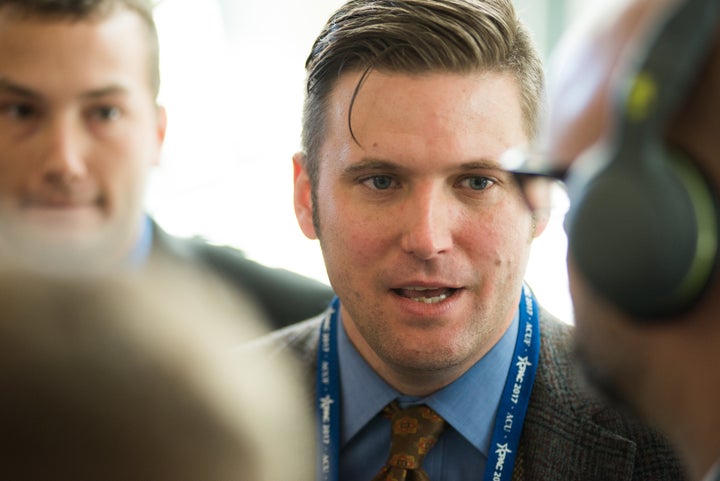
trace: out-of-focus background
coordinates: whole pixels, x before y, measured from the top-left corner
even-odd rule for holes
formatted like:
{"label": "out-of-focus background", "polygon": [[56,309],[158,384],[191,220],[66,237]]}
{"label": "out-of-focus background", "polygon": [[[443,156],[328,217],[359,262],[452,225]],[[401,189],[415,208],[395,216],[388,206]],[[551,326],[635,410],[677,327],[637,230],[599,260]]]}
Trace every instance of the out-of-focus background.
{"label": "out-of-focus background", "polygon": [[[161,0],[155,12],[160,37],[162,83],[159,101],[167,108],[169,123],[162,164],[153,172],[146,208],[168,232],[183,236],[201,235],[211,242],[239,247],[251,258],[268,265],[287,268],[327,282],[318,242],[305,239],[296,223],[292,205],[292,154],[299,149],[305,60],[314,39],[331,12],[344,2],[340,0],[277,0],[270,2],[246,0]],[[558,188],[550,226],[533,247],[527,279],[543,305],[564,320],[573,322],[565,268],[566,239],[561,225],[568,201]],[[548,59],[563,29],[596,0],[515,0],[516,9],[530,27],[544,58]]]}

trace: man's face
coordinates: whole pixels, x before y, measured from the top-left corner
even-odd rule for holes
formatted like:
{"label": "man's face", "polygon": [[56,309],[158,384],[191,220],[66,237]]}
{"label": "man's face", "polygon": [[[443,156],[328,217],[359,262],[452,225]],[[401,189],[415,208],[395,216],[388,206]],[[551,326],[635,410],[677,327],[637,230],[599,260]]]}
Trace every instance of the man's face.
{"label": "man's face", "polygon": [[353,343],[379,372],[386,368],[463,371],[483,356],[504,332],[516,311],[532,238],[543,229],[535,223],[512,176],[499,168],[499,158],[506,149],[526,142],[518,85],[510,74],[495,73],[404,75],[374,71],[366,78],[353,105],[351,121],[357,144],[348,129],[348,108],[360,74],[348,73],[340,78],[330,97],[325,141],[320,154],[317,194],[318,233],[313,224],[310,185],[300,157],[296,156],[296,214],[307,237],[319,237],[330,281],[341,300],[345,326]]}
{"label": "man's face", "polygon": [[143,195],[149,170],[158,161],[165,128],[164,111],[156,106],[149,78],[147,32],[140,18],[130,11],[119,9],[107,18],[75,21],[38,19],[34,17],[18,19],[0,8],[0,224],[0,252],[7,256],[48,254],[72,259],[121,260],[132,247],[138,235],[143,205]]}

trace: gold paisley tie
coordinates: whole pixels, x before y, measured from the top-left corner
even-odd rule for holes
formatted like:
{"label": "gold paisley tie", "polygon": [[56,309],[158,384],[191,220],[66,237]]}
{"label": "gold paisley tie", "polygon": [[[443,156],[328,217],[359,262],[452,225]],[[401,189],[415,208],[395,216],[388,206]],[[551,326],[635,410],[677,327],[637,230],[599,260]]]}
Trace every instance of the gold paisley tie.
{"label": "gold paisley tie", "polygon": [[401,410],[395,400],[384,409],[384,414],[391,419],[392,430],[390,454],[386,463],[371,481],[430,481],[427,474],[421,467],[423,459],[437,441],[439,436],[445,427],[445,421],[434,411],[426,405],[412,406]]}

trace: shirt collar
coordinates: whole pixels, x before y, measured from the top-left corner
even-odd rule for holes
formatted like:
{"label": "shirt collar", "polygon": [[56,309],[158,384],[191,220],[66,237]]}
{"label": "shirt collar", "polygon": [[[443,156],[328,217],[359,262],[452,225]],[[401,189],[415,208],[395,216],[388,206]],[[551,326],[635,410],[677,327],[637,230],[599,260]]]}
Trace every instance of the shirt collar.
{"label": "shirt collar", "polygon": [[426,403],[442,416],[447,422],[484,455],[488,455],[496,415],[510,366],[518,333],[519,316],[517,312],[510,326],[499,341],[487,354],[453,383],[425,398],[419,399],[401,395],[376,374],[351,343],[338,316],[338,344],[340,371],[342,422],[342,446],[350,440],[393,399],[399,398],[401,403],[413,404]]}
{"label": "shirt collar", "polygon": [[130,267],[135,267],[144,265],[147,261],[151,250],[153,239],[153,234],[152,223],[150,219],[147,215],[143,215],[141,221],[138,239],[130,253],[128,258]]}
{"label": "shirt collar", "polygon": [[377,375],[356,349],[349,339],[343,325],[340,310],[338,310],[338,350],[340,373],[341,395],[341,429],[342,445],[344,445],[387,405],[398,396],[398,392]]}

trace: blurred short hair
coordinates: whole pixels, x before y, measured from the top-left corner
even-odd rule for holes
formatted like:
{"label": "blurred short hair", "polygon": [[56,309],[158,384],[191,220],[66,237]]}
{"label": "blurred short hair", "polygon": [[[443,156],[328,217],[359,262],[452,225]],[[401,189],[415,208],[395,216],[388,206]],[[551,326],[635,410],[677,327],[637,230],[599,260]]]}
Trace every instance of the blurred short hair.
{"label": "blurred short hair", "polygon": [[184,277],[198,274],[157,269],[113,276],[63,277],[24,272],[0,272],[0,387],[0,478],[18,481],[43,479],[66,480],[93,479],[134,481],[139,480],[275,481],[279,479],[311,479],[314,456],[305,447],[314,445],[309,419],[301,415],[296,399],[304,394],[291,367],[278,358],[240,365],[231,358],[232,347],[259,334],[264,327],[251,304],[230,304],[237,294],[209,296],[196,290],[198,280]]}

